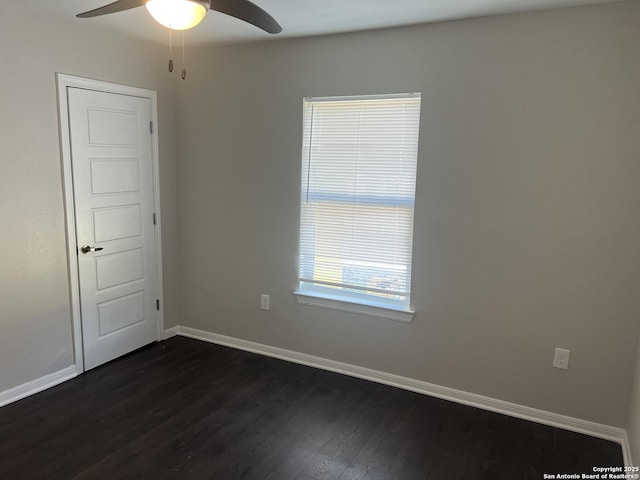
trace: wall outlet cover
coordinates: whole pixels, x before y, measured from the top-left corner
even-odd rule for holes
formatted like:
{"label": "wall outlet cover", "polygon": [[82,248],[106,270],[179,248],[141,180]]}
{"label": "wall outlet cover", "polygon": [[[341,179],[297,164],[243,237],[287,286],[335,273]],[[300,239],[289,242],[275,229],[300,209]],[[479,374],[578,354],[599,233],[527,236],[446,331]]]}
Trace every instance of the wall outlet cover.
{"label": "wall outlet cover", "polygon": [[568,369],[569,366],[570,350],[560,348],[556,348],[554,354],[553,367],[563,369]]}
{"label": "wall outlet cover", "polygon": [[270,296],[266,294],[261,294],[261,309],[264,310],[270,310]]}

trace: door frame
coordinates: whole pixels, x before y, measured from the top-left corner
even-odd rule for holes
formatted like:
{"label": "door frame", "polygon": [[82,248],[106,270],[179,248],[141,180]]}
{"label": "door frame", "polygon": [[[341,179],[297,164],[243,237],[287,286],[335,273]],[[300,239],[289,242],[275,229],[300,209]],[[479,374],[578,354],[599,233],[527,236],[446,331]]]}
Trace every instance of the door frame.
{"label": "door frame", "polygon": [[68,103],[68,88],[74,88],[146,98],[150,100],[153,129],[151,150],[152,160],[154,210],[156,214],[155,242],[156,250],[156,279],[161,308],[157,311],[158,325],[157,340],[164,340],[164,309],[161,236],[161,217],[159,165],[159,155],[157,101],[157,91],[58,73],[56,77],[58,100],[58,114],[62,167],[67,252],[69,279],[69,285],[75,365],[77,374],[84,372],[84,361],[82,335],[82,319],[80,305],[80,287],[77,257],[77,242],[71,150]]}

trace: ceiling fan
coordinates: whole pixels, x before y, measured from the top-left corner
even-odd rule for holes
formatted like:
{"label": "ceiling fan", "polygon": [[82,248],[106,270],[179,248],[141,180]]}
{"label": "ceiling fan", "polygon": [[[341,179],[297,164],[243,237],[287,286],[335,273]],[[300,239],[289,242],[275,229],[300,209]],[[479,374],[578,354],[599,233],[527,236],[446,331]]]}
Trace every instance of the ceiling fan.
{"label": "ceiling fan", "polygon": [[249,0],[118,0],[110,4],[77,15],[78,18],[88,18],[115,13],[139,7],[145,6],[154,19],[163,25],[174,30],[186,30],[194,27],[201,22],[208,10],[214,10],[234,17],[251,24],[271,34],[281,33],[282,28],[272,16]]}
{"label": "ceiling fan", "polygon": [[[88,18],[120,12],[139,7],[145,6],[153,18],[164,26],[171,30],[186,30],[195,27],[202,21],[208,10],[214,10],[234,17],[251,24],[271,34],[281,33],[282,28],[274,18],[261,8],[248,0],[118,0],[110,4],[76,15],[79,18]],[[182,79],[186,79],[186,69],[184,65],[184,35],[183,38],[183,58]],[[174,68],[172,53],[170,53],[169,66],[169,71],[173,72]],[[172,52],[170,33],[170,52]]]}

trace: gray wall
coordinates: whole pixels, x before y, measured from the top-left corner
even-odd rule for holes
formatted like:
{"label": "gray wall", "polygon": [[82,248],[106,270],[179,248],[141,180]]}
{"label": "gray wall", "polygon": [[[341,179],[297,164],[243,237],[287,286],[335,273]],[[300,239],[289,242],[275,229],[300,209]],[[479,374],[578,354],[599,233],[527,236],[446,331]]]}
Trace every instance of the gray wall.
{"label": "gray wall", "polygon": [[[190,79],[178,86],[178,219],[180,310],[183,325],[350,363],[613,426],[626,425],[640,311],[640,223],[638,219],[640,164],[640,94],[640,1],[607,5],[487,18],[383,31],[189,51]],[[423,104],[416,207],[413,288],[414,322],[407,324],[299,305],[291,293],[296,287],[302,97],[422,91]],[[555,346],[571,349],[571,369],[564,371],[550,367]],[[271,312],[259,311],[259,293],[271,294]]]}
{"label": "gray wall", "polygon": [[171,326],[177,318],[176,283],[176,215],[174,79],[163,71],[166,64],[165,49],[136,40],[134,49],[131,41],[117,34],[104,33],[87,24],[57,19],[5,0],[0,3],[0,58],[3,73],[0,77],[0,140],[2,147],[0,167],[0,392],[62,369],[73,363],[73,349],[63,204],[55,74],[59,72],[158,90],[162,203],[165,302],[167,323]]}

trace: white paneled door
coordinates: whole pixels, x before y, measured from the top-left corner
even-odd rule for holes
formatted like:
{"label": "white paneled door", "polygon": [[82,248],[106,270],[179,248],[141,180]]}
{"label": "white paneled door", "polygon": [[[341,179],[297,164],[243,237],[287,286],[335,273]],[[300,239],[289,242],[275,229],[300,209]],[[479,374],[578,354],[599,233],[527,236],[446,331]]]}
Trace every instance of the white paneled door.
{"label": "white paneled door", "polygon": [[77,88],[68,88],[68,107],[77,245],[77,252],[84,366],[88,370],[152,342],[158,340],[158,322],[159,294],[156,258],[151,118],[151,104],[148,98],[101,92]]}

